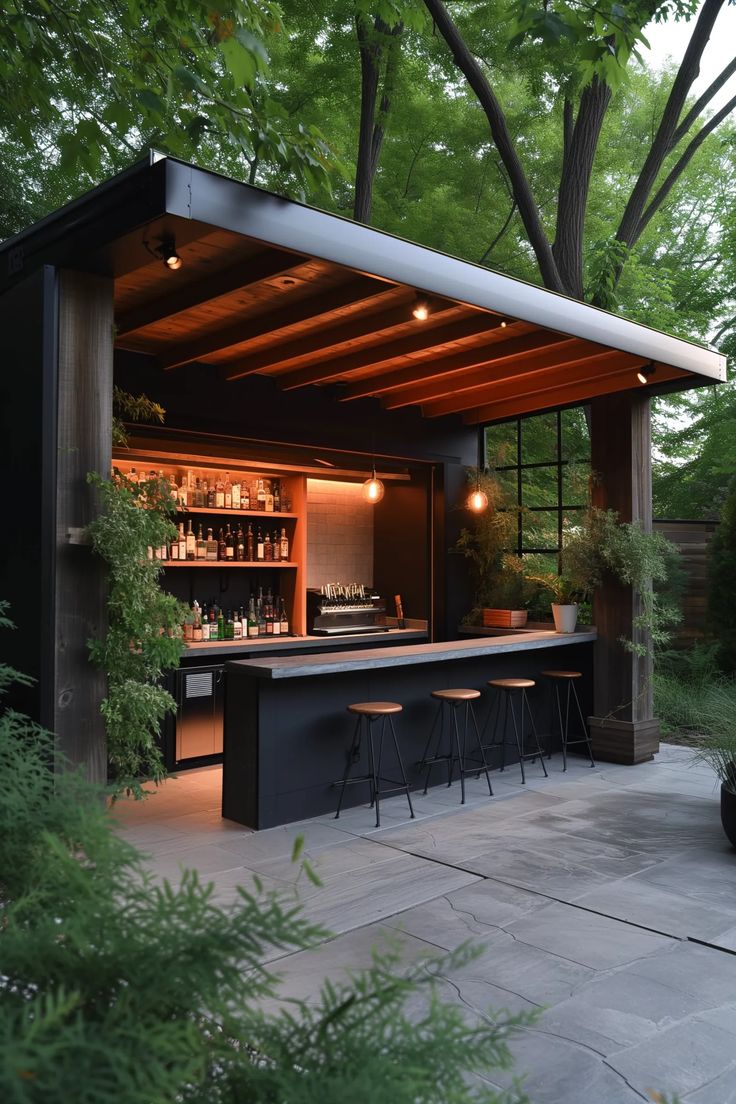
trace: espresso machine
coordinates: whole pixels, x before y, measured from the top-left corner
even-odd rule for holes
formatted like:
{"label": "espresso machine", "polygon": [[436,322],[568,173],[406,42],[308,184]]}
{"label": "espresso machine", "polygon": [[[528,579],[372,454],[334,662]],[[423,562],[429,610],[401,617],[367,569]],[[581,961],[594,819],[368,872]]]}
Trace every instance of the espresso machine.
{"label": "espresso machine", "polygon": [[324,585],[319,589],[307,589],[307,633],[313,635],[324,636],[387,632],[385,601],[369,587],[355,583],[347,584],[333,583]]}

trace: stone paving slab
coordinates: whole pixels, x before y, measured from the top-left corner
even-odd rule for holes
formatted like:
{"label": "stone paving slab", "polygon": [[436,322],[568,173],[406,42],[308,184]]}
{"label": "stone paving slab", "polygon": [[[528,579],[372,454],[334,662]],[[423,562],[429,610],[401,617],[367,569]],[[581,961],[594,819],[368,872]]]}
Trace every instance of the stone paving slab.
{"label": "stone paving slab", "polygon": [[[512,1049],[532,1104],[622,1104],[649,1099],[649,1090],[680,1094],[682,1104],[736,1104],[736,953],[736,890],[736,856],[721,832],[713,775],[702,765],[692,766],[689,750],[664,746],[655,761],[633,768],[572,761],[565,775],[558,757],[551,759],[547,781],[535,766],[522,787],[516,770],[491,773],[495,797],[489,798],[484,780],[469,780],[467,806],[459,806],[459,785],[435,788],[416,798],[417,819],[410,821],[405,798],[383,801],[380,830],[367,807],[255,834],[218,819],[217,772],[200,772],[151,799],[140,815],[123,808],[121,834],[149,852],[151,869],[176,881],[182,865],[195,865],[223,904],[235,901],[239,885],[252,891],[254,875],[289,901],[300,900],[308,918],[333,930],[335,938],[308,950],[273,957],[272,965],[284,979],[280,998],[314,1000],[324,977],[338,978],[370,964],[372,948],[399,938],[406,963],[456,949],[469,938],[479,947],[479,957],[444,977],[440,991],[474,1022],[497,1010],[539,1010],[540,1020],[513,1040]],[[324,884],[314,887],[291,860],[295,838],[304,836],[304,852]],[[505,1087],[510,1078],[494,1071],[488,1083]],[[426,997],[414,998],[408,1011],[419,1016]]]}

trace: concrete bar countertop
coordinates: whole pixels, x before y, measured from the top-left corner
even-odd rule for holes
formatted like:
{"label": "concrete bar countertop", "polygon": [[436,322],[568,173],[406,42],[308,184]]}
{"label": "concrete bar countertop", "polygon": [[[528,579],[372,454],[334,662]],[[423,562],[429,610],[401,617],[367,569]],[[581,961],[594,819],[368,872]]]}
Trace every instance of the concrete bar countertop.
{"label": "concrete bar countertop", "polygon": [[568,634],[559,634],[552,630],[545,630],[416,645],[367,649],[360,651],[344,651],[328,654],[312,654],[286,657],[262,658],[230,661],[227,665],[228,670],[263,679],[291,679],[319,675],[449,661],[512,652],[519,652],[552,647],[592,643],[598,638],[594,627]]}
{"label": "concrete bar countertop", "polygon": [[210,658],[214,657],[227,658],[238,652],[259,652],[263,650],[265,654],[276,651],[296,651],[315,652],[346,645],[369,643],[373,641],[400,638],[408,643],[412,641],[420,642],[427,639],[427,628],[408,628],[402,629],[391,627],[385,632],[321,635],[264,637],[226,641],[208,642],[187,644],[184,657]]}

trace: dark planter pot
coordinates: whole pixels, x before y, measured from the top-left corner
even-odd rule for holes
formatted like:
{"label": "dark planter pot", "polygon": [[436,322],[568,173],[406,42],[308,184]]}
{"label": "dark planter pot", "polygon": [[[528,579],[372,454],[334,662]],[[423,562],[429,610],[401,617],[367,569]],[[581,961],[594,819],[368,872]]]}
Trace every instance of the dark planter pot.
{"label": "dark planter pot", "polygon": [[721,819],[723,828],[726,835],[733,847],[736,848],[736,791],[727,787],[722,783],[721,790]]}

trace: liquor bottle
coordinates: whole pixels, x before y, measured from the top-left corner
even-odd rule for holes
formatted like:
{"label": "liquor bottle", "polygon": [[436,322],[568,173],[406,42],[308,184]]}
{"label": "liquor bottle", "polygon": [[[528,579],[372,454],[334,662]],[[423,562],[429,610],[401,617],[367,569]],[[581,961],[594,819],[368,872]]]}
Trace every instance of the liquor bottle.
{"label": "liquor bottle", "polygon": [[264,615],[266,636],[274,636],[274,615],[272,602],[268,600],[266,602]]}
{"label": "liquor bottle", "polygon": [[216,641],[220,639],[219,632],[219,625],[216,610],[214,606],[211,606],[209,615],[210,631],[210,641]]}
{"label": "liquor bottle", "polygon": [[241,484],[237,474],[235,480],[232,484],[231,495],[232,493],[232,508],[235,510],[241,510]]}
{"label": "liquor bottle", "polygon": [[256,605],[258,624],[259,636],[266,636],[265,606],[261,588],[259,586],[259,594]]}
{"label": "liquor bottle", "polygon": [[190,469],[188,469],[185,476],[186,482],[186,486],[190,494],[195,488],[195,479],[193,471]]}
{"label": "liquor bottle", "polygon": [[224,485],[224,509],[233,509],[233,503],[232,486],[229,475],[226,471]]}
{"label": "liquor bottle", "polygon": [[280,607],[280,631],[281,635],[289,635],[289,625],[284,598],[282,596],[279,601]]}
{"label": "liquor bottle", "polygon": [[206,560],[206,542],[203,535],[203,530],[201,522],[199,522],[196,541],[196,560]]}
{"label": "liquor bottle", "polygon": [[202,622],[201,613],[201,609],[196,599],[193,602],[193,642],[201,642],[203,638]]}
{"label": "liquor bottle", "polygon": [[170,495],[174,503],[178,503],[179,497],[179,489],[176,482],[175,474],[172,473],[169,478]]}
{"label": "liquor bottle", "polygon": [[206,616],[202,622],[202,638],[203,642],[210,642],[210,632],[211,626],[208,618]]}
{"label": "liquor bottle", "polygon": [[192,520],[189,518],[188,527],[186,534],[186,558],[188,561],[192,561],[196,559],[196,539],[192,527]]}
{"label": "liquor bottle", "polygon": [[207,533],[205,557],[207,561],[216,561],[218,558],[218,541],[214,538],[212,528],[208,528]]}
{"label": "liquor bottle", "polygon": [[189,491],[189,487],[186,476],[182,476],[180,485],[178,489],[178,503],[180,508],[185,509],[188,507]]}
{"label": "liquor bottle", "polygon": [[256,542],[256,559],[259,561],[263,561],[265,557],[264,542],[262,532],[260,527],[258,527]]}
{"label": "liquor bottle", "polygon": [[282,526],[280,540],[280,556],[281,560],[288,561],[289,559],[289,541],[284,527]]}
{"label": "liquor bottle", "polygon": [[225,621],[222,609],[219,609],[218,614],[217,620],[218,632],[218,637],[221,641],[225,639]]}
{"label": "liquor bottle", "polygon": [[248,617],[247,610],[242,606],[240,607],[241,635],[243,639],[247,638],[248,634]]}
{"label": "liquor bottle", "polygon": [[264,553],[263,557],[264,561],[273,562],[273,543],[271,539],[271,534],[267,531],[264,541]]}
{"label": "liquor bottle", "polygon": [[243,635],[242,624],[242,608],[240,612],[235,611],[233,616],[234,628],[234,640],[241,640]]}
{"label": "liquor bottle", "polygon": [[204,500],[202,484],[200,478],[197,476],[193,493],[193,506],[196,508],[202,508],[204,505]]}
{"label": "liquor bottle", "polygon": [[274,512],[274,497],[271,489],[272,485],[270,479],[265,481],[265,512]]}
{"label": "liquor bottle", "polygon": [[137,471],[135,467],[131,467],[128,473],[127,478],[133,483],[138,484],[138,475]]}
{"label": "liquor bottle", "polygon": [[178,562],[179,558],[179,545],[178,534],[177,538],[171,543],[169,556],[171,560]]}
{"label": "liquor bottle", "polygon": [[165,561],[171,558],[169,545],[167,541],[163,541],[160,547],[159,554],[159,558],[164,561]]}
{"label": "liquor bottle", "polygon": [[281,542],[278,534],[278,530],[275,529],[273,533],[273,561],[281,561]]}
{"label": "liquor bottle", "polygon": [[178,560],[186,560],[186,540],[183,521],[179,523],[178,548]]}
{"label": "liquor bottle", "polygon": [[258,511],[265,511],[266,495],[263,478],[259,478],[257,481],[257,507]]}
{"label": "liquor bottle", "polygon": [[251,507],[250,488],[247,480],[243,480],[241,487],[241,508],[246,511],[250,511]]}
{"label": "liquor bottle", "polygon": [[222,527],[220,527],[218,535],[218,560],[225,560],[227,557],[226,541]]}
{"label": "liquor bottle", "polygon": [[215,497],[214,506],[218,509],[223,509],[225,506],[224,484],[221,475],[218,475],[215,485]]}
{"label": "liquor bottle", "polygon": [[258,636],[258,622],[256,614],[254,597],[251,595],[249,602],[247,625],[247,632],[248,638],[254,638]]}
{"label": "liquor bottle", "polygon": [[231,530],[230,523],[227,522],[225,540],[225,552],[227,561],[233,562],[235,558],[235,540]]}
{"label": "liquor bottle", "polygon": [[276,637],[281,635],[281,627],[279,607],[279,602],[278,598],[274,598],[272,607],[273,619],[273,635]]}
{"label": "liquor bottle", "polygon": [[249,562],[253,562],[254,558],[254,539],[252,525],[253,524],[249,523],[247,532],[246,551],[246,560]]}
{"label": "liquor bottle", "polygon": [[236,537],[236,542],[235,557],[237,561],[241,562],[245,560],[245,538],[242,525],[239,521]]}
{"label": "liquor bottle", "polygon": [[225,625],[225,640],[234,640],[234,622],[232,610],[228,610]]}
{"label": "liquor bottle", "polygon": [[210,480],[209,485],[205,479],[203,486],[206,496],[206,505],[208,509],[212,509],[216,508],[216,491],[215,480]]}
{"label": "liquor bottle", "polygon": [[281,512],[281,488],[279,479],[272,480],[273,496],[273,507],[275,512]]}

